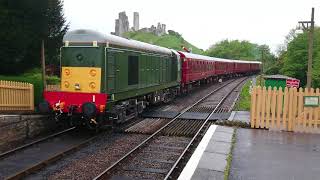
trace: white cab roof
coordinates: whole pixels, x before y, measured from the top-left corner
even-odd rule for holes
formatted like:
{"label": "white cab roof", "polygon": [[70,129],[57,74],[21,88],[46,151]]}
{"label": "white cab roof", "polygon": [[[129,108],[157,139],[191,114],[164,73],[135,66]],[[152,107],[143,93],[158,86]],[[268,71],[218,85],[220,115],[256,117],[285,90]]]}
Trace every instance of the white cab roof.
{"label": "white cab roof", "polygon": [[63,39],[63,41],[76,42],[80,43],[81,42],[91,42],[96,41],[99,43],[107,43],[115,45],[127,47],[136,49],[141,50],[149,51],[166,54],[171,55],[172,53],[170,49],[138,41],[124,38],[109,34],[103,34],[99,32],[91,30],[85,29],[80,29],[76,30],[70,31],[66,33]]}

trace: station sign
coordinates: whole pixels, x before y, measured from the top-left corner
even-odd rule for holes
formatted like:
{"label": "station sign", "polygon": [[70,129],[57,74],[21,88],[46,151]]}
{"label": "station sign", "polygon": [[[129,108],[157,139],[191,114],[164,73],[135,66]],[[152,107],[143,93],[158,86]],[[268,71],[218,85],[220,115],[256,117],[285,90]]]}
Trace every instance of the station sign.
{"label": "station sign", "polygon": [[286,86],[289,88],[299,88],[300,82],[300,80],[296,79],[287,79],[286,82]]}
{"label": "station sign", "polygon": [[319,96],[304,96],[304,106],[307,107],[318,107],[319,105]]}

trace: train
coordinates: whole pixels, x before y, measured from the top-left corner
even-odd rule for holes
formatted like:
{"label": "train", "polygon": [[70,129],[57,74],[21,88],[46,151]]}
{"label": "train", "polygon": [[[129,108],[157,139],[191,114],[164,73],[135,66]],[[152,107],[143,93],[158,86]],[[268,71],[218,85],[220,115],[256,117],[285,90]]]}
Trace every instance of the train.
{"label": "train", "polygon": [[147,107],[154,104],[171,102],[177,95],[189,93],[192,88],[201,84],[215,82],[230,77],[259,73],[261,69],[261,62],[255,61],[232,60],[212,57],[175,50],[146,43],[86,29],[77,29],[66,33],[63,39],[63,46],[60,51],[61,86],[60,91],[43,91],[44,102],[39,104],[39,110],[44,113],[51,113],[56,121],[67,123],[71,125],[84,125],[90,129],[95,129],[125,122],[138,116]]}

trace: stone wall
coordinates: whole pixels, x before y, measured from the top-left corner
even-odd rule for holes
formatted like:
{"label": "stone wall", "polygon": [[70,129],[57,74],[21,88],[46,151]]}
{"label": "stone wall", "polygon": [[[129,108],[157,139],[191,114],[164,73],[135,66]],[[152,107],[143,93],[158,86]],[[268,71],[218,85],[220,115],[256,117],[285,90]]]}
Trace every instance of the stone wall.
{"label": "stone wall", "polygon": [[160,36],[166,34],[166,25],[164,24],[158,23],[157,27],[156,28],[153,24],[150,28],[143,28],[138,31],[142,32],[152,33],[158,36]]}
{"label": "stone wall", "polygon": [[119,13],[119,17],[120,18],[116,19],[115,31],[115,35],[120,36],[124,35],[122,34],[129,31],[129,22],[128,17],[125,12],[121,12]]}
{"label": "stone wall", "polygon": [[138,31],[139,29],[139,13],[138,12],[134,12],[133,25],[133,31]]}
{"label": "stone wall", "polygon": [[120,36],[122,37],[125,32],[132,31],[138,31],[143,32],[152,33],[158,36],[162,36],[162,35],[166,34],[166,25],[164,24],[158,23],[157,26],[152,25],[150,28],[144,28],[140,29],[139,24],[139,14],[138,12],[134,12],[133,17],[133,26],[130,30],[129,25],[128,17],[125,12],[125,11],[119,13],[118,19],[115,20],[115,32],[110,33],[114,35]]}
{"label": "stone wall", "polygon": [[56,128],[56,124],[54,121],[50,121],[47,115],[0,115],[0,149],[5,146],[11,144],[9,143],[19,142],[23,141],[29,138],[32,138],[42,133],[52,130]]}

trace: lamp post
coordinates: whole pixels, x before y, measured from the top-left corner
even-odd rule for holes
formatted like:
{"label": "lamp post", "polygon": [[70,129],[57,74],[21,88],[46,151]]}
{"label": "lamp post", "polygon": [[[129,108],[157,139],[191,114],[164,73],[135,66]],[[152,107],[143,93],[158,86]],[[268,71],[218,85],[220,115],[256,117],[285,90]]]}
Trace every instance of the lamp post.
{"label": "lamp post", "polygon": [[307,80],[307,88],[311,88],[312,78],[312,65],[313,47],[313,43],[314,25],[314,8],[312,8],[311,19],[311,21],[299,21],[299,26],[301,25],[303,30],[306,31],[308,31],[308,63]]}

